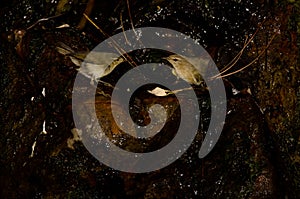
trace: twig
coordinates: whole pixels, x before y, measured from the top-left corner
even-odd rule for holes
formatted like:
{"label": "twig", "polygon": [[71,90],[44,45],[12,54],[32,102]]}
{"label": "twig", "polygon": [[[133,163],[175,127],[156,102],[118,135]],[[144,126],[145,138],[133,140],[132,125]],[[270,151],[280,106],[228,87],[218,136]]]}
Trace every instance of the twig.
{"label": "twig", "polygon": [[132,28],[132,29],[136,35],[136,32],[134,27],[132,18],[130,8],[129,0],[126,0],[128,12],[129,17]]}
{"label": "twig", "polygon": [[217,79],[229,76],[237,73],[245,69],[255,63],[265,52],[269,47],[275,37],[276,37],[277,33],[275,33],[272,37],[270,41],[269,41],[267,46],[263,49],[257,57],[248,64],[240,69],[228,74],[215,77],[211,77],[213,78],[217,78]]}
{"label": "twig", "polygon": [[[235,57],[224,67],[219,71],[222,72],[218,75],[220,75],[231,69],[238,61],[242,55],[245,48],[247,47],[248,43],[248,37],[247,35],[243,46],[243,47]],[[251,37],[249,40],[250,42]]]}
{"label": "twig", "polygon": [[239,60],[243,53],[246,48],[254,38],[256,34],[257,34],[259,30],[262,26],[266,20],[266,18],[259,26],[254,33],[250,38],[249,40],[247,35],[246,38],[246,39],[244,43],[243,47],[235,57],[224,67],[220,70],[220,73],[212,77],[212,78],[216,78],[221,76],[226,72],[232,68]]}
{"label": "twig", "polygon": [[[133,19],[132,18],[131,11],[130,7],[129,0],[126,1],[127,3],[128,12],[129,16],[130,22],[132,29],[136,36],[137,38],[137,33],[134,27]],[[143,44],[141,40],[138,40],[140,44],[144,45]]]}
{"label": "twig", "polygon": [[[111,47],[113,47],[117,50],[120,55],[134,67],[138,66],[137,65],[133,60],[124,50],[124,49],[121,48],[116,41],[111,38],[112,41],[114,46]],[[109,35],[97,25],[84,13],[84,17],[86,17],[86,19],[102,33],[105,37],[110,38],[110,35]]]}
{"label": "twig", "polygon": [[[85,15],[90,16],[93,9],[94,3],[96,1],[92,0],[89,0],[86,6],[86,8],[84,12],[84,14],[87,14]],[[77,26],[78,29],[81,30],[85,27],[87,20],[87,19],[83,16]]]}
{"label": "twig", "polygon": [[127,44],[130,45],[131,45],[127,38],[124,27],[122,17],[122,11],[120,14],[120,19],[122,31]]}
{"label": "twig", "polygon": [[39,23],[43,21],[45,21],[55,18],[62,16],[64,14],[60,14],[46,18],[44,18],[40,19],[26,29],[26,31],[32,28],[38,24]]}

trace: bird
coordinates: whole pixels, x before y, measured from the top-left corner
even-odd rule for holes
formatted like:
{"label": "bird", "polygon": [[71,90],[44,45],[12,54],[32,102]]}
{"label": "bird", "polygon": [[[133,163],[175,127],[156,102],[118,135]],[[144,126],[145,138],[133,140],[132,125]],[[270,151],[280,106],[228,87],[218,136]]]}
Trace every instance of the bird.
{"label": "bird", "polygon": [[[62,42],[59,42],[56,49],[59,53],[69,57],[75,65],[80,67],[79,72],[88,78],[91,78],[91,82],[96,81],[105,76],[109,74],[121,63],[125,61],[123,57],[118,55],[114,53],[91,51],[85,51],[77,52]],[[201,85],[204,81],[201,75],[205,74],[205,70],[209,63],[209,59],[194,57],[188,57],[181,55],[175,54],[169,55],[171,56],[161,58],[167,60],[171,64],[173,68],[172,73],[177,77],[182,79],[190,84],[195,85]]]}
{"label": "bird", "polygon": [[124,58],[115,53],[104,52],[90,51],[88,51],[90,50],[77,52],[63,42],[58,42],[57,46],[56,47],[57,52],[66,56],[69,57],[74,64],[79,67],[81,67],[77,70],[86,77],[96,81],[103,77],[108,75],[109,74],[121,63],[125,61]]}
{"label": "bird", "polygon": [[210,60],[209,59],[194,57],[187,57],[180,55],[176,54],[172,54],[172,55],[162,58],[168,61],[172,66],[173,68],[172,73],[179,78],[180,78],[192,85],[199,85],[203,83],[204,81],[201,75],[204,75]]}

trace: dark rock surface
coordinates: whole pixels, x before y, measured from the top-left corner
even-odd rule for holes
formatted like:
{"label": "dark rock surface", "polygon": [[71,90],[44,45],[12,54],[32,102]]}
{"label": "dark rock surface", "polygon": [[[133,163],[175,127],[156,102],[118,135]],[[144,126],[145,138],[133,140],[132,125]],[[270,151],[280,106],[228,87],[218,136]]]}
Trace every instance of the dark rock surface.
{"label": "dark rock surface", "polygon": [[[91,0],[73,1],[30,1],[5,1],[0,2],[0,127],[1,131],[0,148],[0,198],[253,198],[297,198],[300,194],[300,137],[299,105],[300,91],[299,42],[300,6],[297,1],[189,1],[155,0],[149,1],[130,1],[130,15],[126,1],[115,1],[95,2]],[[249,63],[261,52],[271,39],[275,31],[276,35],[267,52],[259,60],[243,71],[226,78],[225,84],[227,91],[227,116],[225,126],[217,145],[210,154],[203,159],[197,157],[209,120],[210,112],[208,91],[196,90],[199,98],[203,122],[193,143],[184,155],[172,164],[162,169],[151,173],[135,174],[116,171],[98,162],[86,149],[80,140],[72,118],[72,91],[77,68],[68,56],[61,55],[56,49],[58,42],[63,42],[80,53],[93,48],[107,37],[99,31],[91,24],[82,22],[82,14],[85,10],[97,25],[110,36],[121,31],[120,12],[124,29],[131,28],[130,16],[135,27],[156,26],[174,29],[184,33],[199,41],[211,55],[220,69],[234,57],[243,46],[245,35],[252,35],[258,27],[258,22],[264,22],[255,38],[232,70],[236,70]],[[97,115],[104,125],[107,135],[112,139],[118,139],[125,136],[121,143],[125,149],[141,151],[154,150],[164,145],[174,136],[173,128],[180,114],[177,99],[173,95],[163,98],[147,95],[142,89],[136,95],[133,101],[132,118],[142,118],[140,122],[147,124],[148,120],[147,106],[158,103],[169,108],[168,112],[172,117],[163,132],[152,140],[141,145],[138,141],[124,135],[112,119],[109,97],[112,89],[99,83],[96,99]],[[111,82],[123,72],[119,67],[104,80]],[[57,17],[35,23],[40,19],[56,15]],[[56,28],[67,23],[71,27],[65,28]],[[241,92],[237,94],[232,92],[233,87]],[[86,108],[90,106],[87,101]]]}

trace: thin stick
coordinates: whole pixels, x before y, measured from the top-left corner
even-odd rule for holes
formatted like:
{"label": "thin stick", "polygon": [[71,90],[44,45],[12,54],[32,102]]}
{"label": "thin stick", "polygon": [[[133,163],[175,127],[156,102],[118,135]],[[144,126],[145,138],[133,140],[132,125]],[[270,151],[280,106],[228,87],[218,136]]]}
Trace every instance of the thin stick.
{"label": "thin stick", "polygon": [[122,31],[127,44],[130,45],[131,45],[127,38],[124,27],[123,22],[122,15],[122,11],[120,14],[120,19]]}
{"label": "thin stick", "polygon": [[46,21],[51,19],[56,18],[63,15],[64,14],[60,14],[58,15],[53,16],[46,18],[44,18],[40,19],[26,29],[27,30],[31,29],[32,28],[38,24],[39,23],[43,21]]}
{"label": "thin stick", "polygon": [[248,45],[249,45],[252,40],[253,42],[253,40],[255,36],[258,32],[260,27],[262,27],[262,26],[266,20],[265,18],[262,23],[260,23],[259,27],[256,29],[255,33],[251,36],[249,40],[248,41],[248,36],[246,36],[246,39],[244,43],[243,47],[235,57],[224,67],[219,71],[222,71],[218,74],[212,77],[212,78],[216,78],[216,77],[220,76],[229,70],[237,63],[241,56],[242,56],[243,52]]}
{"label": "thin stick", "polygon": [[214,77],[212,78],[217,78],[217,79],[229,76],[237,73],[245,69],[255,63],[265,52],[269,47],[275,37],[276,37],[277,33],[275,33],[272,37],[270,41],[269,41],[267,46],[263,49],[257,57],[248,64],[240,69],[228,74],[220,76]]}
{"label": "thin stick", "polygon": [[[137,37],[137,33],[134,27],[133,19],[132,18],[130,7],[129,0],[126,0],[128,12],[129,17],[131,26],[133,31]],[[140,41],[142,40],[138,40],[141,45],[142,43],[142,45],[144,44]],[[124,29],[123,30],[124,32]]]}
{"label": "thin stick", "polygon": [[223,73],[227,71],[231,68],[232,68],[232,65],[235,65],[240,58],[243,53],[244,50],[247,45],[248,40],[248,36],[246,36],[245,43],[244,41],[243,47],[235,57],[224,67],[219,71],[222,73]]}
{"label": "thin stick", "polygon": [[128,12],[130,20],[130,21],[132,28],[132,29],[136,35],[135,27],[134,29],[134,27],[132,18],[130,8],[129,0],[126,0]]}
{"label": "thin stick", "polygon": [[257,29],[255,33],[249,38],[251,39],[247,39],[247,37],[244,43],[244,46],[243,47],[238,54],[234,57],[232,61],[228,62],[230,63],[228,64],[222,69],[220,74],[216,75],[217,76],[215,77],[220,76],[229,70],[237,63],[241,56],[242,56],[243,52],[252,40],[253,40],[259,29]]}
{"label": "thin stick", "polygon": [[[90,16],[93,9],[95,0],[89,0],[86,6],[86,8],[84,12],[87,16]],[[87,20],[84,16],[83,16],[77,26],[78,29],[81,30],[85,27]]]}
{"label": "thin stick", "polygon": [[83,12],[83,16],[95,27],[105,36],[108,38],[109,37],[111,37],[106,33],[98,26],[91,20],[89,16],[84,13]]}
{"label": "thin stick", "polygon": [[[111,46],[114,47],[118,52],[118,53],[134,67],[138,66],[137,65],[129,55],[119,46],[115,40],[111,39],[114,45],[115,46]],[[88,17],[85,13],[83,14],[87,19],[87,20],[101,32],[105,37],[110,38],[110,35],[109,35],[104,31],[89,18],[89,15]]]}

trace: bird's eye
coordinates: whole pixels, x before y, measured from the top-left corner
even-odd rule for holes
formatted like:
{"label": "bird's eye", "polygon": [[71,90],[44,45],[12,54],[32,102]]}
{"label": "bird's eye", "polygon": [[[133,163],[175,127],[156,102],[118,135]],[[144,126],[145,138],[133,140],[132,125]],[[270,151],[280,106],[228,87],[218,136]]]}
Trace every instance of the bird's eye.
{"label": "bird's eye", "polygon": [[173,61],[178,61],[178,59],[176,58],[174,58]]}

